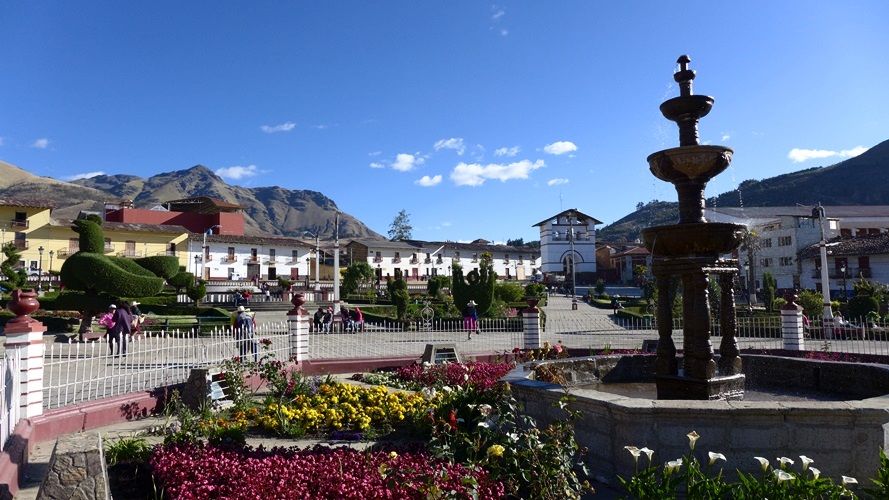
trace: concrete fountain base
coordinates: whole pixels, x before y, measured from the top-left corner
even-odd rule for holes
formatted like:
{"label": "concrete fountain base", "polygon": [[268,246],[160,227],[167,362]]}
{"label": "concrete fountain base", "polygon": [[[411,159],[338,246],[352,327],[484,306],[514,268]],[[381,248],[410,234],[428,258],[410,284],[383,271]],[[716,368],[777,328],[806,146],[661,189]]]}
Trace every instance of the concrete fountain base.
{"label": "concrete fountain base", "polygon": [[701,436],[696,448],[699,460],[705,460],[708,450],[725,454],[729,461],[721,465],[731,478],[736,470],[759,474],[760,466],[755,456],[766,457],[775,465],[777,457],[789,457],[798,462],[799,455],[811,457],[824,476],[839,480],[841,475],[856,477],[861,482],[876,476],[880,448],[889,445],[889,368],[883,365],[830,362],[766,356],[744,356],[743,363],[749,386],[774,384],[789,390],[793,387],[832,392],[848,389],[848,399],[840,401],[734,401],[664,400],[635,398],[584,388],[580,385],[593,381],[653,381],[654,356],[601,356],[544,362],[558,364],[571,382],[570,390],[560,385],[534,380],[530,366],[522,364],[503,378],[511,384],[513,394],[540,426],[555,418],[565,417],[555,405],[568,391],[575,399],[568,405],[584,415],[576,424],[576,440],[590,451],[585,459],[596,480],[618,486],[617,475],[628,478],[636,471],[634,460],[624,447],[630,445],[655,449],[654,464],[660,464],[678,458],[688,451],[688,433],[694,430]]}

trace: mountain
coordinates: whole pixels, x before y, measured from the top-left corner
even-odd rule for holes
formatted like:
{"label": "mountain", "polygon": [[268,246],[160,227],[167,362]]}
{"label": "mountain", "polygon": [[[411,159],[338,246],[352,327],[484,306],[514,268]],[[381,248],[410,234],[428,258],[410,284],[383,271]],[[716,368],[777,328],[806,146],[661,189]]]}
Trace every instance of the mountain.
{"label": "mountain", "polygon": [[[47,189],[52,189],[52,197],[60,206],[53,211],[54,216],[72,218],[82,210],[102,211],[106,201],[133,200],[136,208],[150,208],[165,201],[200,196],[206,196],[245,207],[245,233],[252,235],[264,234],[303,238],[306,229],[318,234],[323,238],[333,238],[335,214],[339,211],[334,202],[319,192],[303,190],[290,190],[278,187],[247,188],[230,185],[205,166],[198,165],[188,169],[158,174],[147,179],[132,175],[101,175],[68,183],[49,178],[38,177],[8,163],[0,162],[0,196],[30,198],[47,198]],[[340,212],[339,233],[341,238],[385,239],[351,215]]]}
{"label": "mountain", "polygon": [[[820,202],[824,205],[889,205],[889,183],[878,180],[885,179],[889,168],[889,139],[871,148],[863,154],[827,167],[815,167],[762,180],[745,180],[736,189],[708,199],[706,203],[707,207],[765,207],[772,206],[815,205]],[[597,231],[597,239],[604,241],[633,241],[638,239],[641,229],[655,225],[671,224],[678,221],[678,204],[674,202],[664,202],[655,200],[643,206],[636,211]]]}

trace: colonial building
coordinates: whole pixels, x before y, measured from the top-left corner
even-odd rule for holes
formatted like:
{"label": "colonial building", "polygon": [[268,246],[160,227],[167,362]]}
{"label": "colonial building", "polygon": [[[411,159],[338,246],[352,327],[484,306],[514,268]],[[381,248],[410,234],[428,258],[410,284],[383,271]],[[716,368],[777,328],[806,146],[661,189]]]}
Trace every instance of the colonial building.
{"label": "colonial building", "polygon": [[365,261],[375,268],[378,279],[383,280],[388,276],[394,276],[396,269],[401,271],[408,280],[421,280],[435,276],[450,276],[452,264],[457,263],[461,265],[465,273],[478,269],[483,254],[490,253],[494,270],[502,280],[524,280],[530,278],[539,269],[538,252],[532,248],[492,244],[482,239],[468,243],[452,242],[433,242],[417,240],[394,241],[382,240],[354,240],[346,245],[346,252],[353,262]]}
{"label": "colonial building", "polygon": [[[877,234],[869,234],[848,238],[835,238],[827,243],[828,256],[827,261],[829,286],[831,297],[835,297],[841,294],[850,295],[854,289],[851,282],[863,278],[889,284],[889,233],[884,232]],[[801,286],[805,289],[823,290],[821,269],[820,244],[815,244],[803,249],[799,254],[802,270]]]}
{"label": "colonial building", "polygon": [[572,281],[572,274],[577,283],[593,283],[596,271],[595,225],[602,222],[575,209],[569,209],[533,225],[540,228],[541,271],[545,282]]}

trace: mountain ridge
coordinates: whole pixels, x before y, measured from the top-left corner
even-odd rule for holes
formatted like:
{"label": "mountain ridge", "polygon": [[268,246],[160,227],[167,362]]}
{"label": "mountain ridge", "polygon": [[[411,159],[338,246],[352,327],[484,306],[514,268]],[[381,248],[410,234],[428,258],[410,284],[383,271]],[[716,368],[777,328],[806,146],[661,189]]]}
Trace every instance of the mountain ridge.
{"label": "mountain ridge", "polygon": [[163,202],[177,199],[205,196],[244,206],[245,233],[249,235],[267,235],[302,238],[308,230],[326,239],[333,238],[336,212],[340,212],[339,225],[339,236],[343,238],[374,239],[385,239],[352,215],[341,212],[334,201],[319,192],[306,190],[291,190],[275,186],[252,188],[230,185],[210,169],[202,165],[196,165],[187,169],[165,172],[146,178],[129,174],[101,175],[69,182],[38,176],[0,160],[0,196],[23,198],[46,198],[46,188],[51,188],[59,207],[52,212],[55,217],[74,218],[83,210],[102,211],[106,201],[133,200],[135,208],[150,208]]}
{"label": "mountain ridge", "polygon": [[[760,180],[746,180],[740,183],[737,189],[725,192],[706,200],[706,207],[759,207],[801,205],[813,206],[819,203],[826,205],[889,205],[889,182],[873,182],[886,177],[889,166],[889,139],[872,147],[862,154],[828,166],[812,167]],[[630,242],[637,240],[642,229],[650,226],[676,223],[678,219],[678,202],[653,200],[643,205],[633,212],[615,222],[597,230],[597,239],[601,241]]]}

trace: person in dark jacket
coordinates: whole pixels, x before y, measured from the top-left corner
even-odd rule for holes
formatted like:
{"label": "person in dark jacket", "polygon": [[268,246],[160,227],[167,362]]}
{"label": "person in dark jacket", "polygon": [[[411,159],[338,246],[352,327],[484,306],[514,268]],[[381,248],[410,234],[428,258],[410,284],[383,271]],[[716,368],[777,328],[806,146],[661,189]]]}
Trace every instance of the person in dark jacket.
{"label": "person in dark jacket", "polygon": [[117,306],[111,320],[115,323],[109,331],[109,344],[110,354],[114,355],[114,347],[117,343],[117,356],[126,356],[128,337],[131,333],[133,319],[128,302],[120,302]]}

